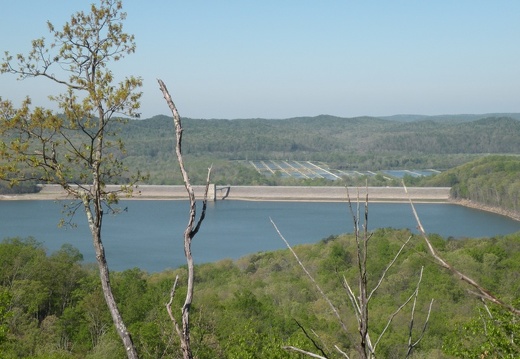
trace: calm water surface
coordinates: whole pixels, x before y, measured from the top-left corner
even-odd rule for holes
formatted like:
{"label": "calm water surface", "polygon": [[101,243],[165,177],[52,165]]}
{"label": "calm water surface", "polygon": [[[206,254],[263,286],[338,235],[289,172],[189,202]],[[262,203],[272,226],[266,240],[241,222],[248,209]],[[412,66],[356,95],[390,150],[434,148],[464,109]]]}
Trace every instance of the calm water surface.
{"label": "calm water surface", "polygon": [[[208,205],[207,215],[199,233],[194,239],[193,252],[196,263],[211,262],[226,258],[236,259],[250,253],[286,248],[270,222],[271,217],[290,244],[312,243],[333,234],[349,233],[353,231],[352,219],[346,203],[264,202],[232,201],[219,201]],[[182,243],[183,233],[187,223],[188,203],[184,201],[124,201],[121,206],[128,208],[119,215],[105,215],[103,238],[110,267],[114,270],[122,270],[135,267],[151,272],[161,271],[167,268],[175,268],[185,263]],[[76,216],[77,228],[58,228],[57,224],[63,216],[61,204],[51,201],[0,201],[0,238],[31,236],[43,243],[50,252],[57,250],[64,243],[70,243],[82,251],[86,262],[94,262],[94,253],[84,213],[79,211]],[[417,204],[416,208],[426,231],[448,237],[487,237],[520,231],[520,223],[502,216],[450,204]],[[369,207],[369,229],[386,227],[415,229],[416,224],[409,204],[391,204],[371,203]]]}

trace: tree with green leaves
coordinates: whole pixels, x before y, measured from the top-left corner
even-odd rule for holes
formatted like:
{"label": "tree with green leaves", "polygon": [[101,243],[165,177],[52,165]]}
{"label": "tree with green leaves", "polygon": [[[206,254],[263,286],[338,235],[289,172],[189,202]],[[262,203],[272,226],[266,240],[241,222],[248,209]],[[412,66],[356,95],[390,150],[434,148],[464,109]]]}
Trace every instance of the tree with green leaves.
{"label": "tree with green leaves", "polygon": [[477,307],[473,318],[463,326],[452,331],[443,345],[443,349],[448,353],[458,358],[518,358],[520,354],[520,346],[518,342],[518,337],[520,333],[520,322],[517,316],[509,311],[499,306],[492,305],[488,307],[484,302],[482,307]]}
{"label": "tree with green leaves", "polygon": [[0,286],[0,344],[6,339],[6,335],[8,328],[6,321],[10,313],[9,309],[11,301],[11,297],[10,293],[6,290]]}
{"label": "tree with green leaves", "polygon": [[[123,25],[126,15],[122,10],[122,2],[118,0],[100,0],[99,6],[92,5],[89,13],[76,12],[60,31],[48,21],[48,28],[54,40],[49,44],[43,37],[32,41],[32,50],[26,55],[21,54],[14,56],[7,51],[0,66],[1,74],[16,74],[21,79],[44,78],[63,87],[64,93],[48,96],[58,106],[60,114],[44,108],[31,108],[31,101],[28,97],[18,109],[8,100],[0,100],[0,179],[7,180],[12,184],[30,180],[42,183],[59,183],[75,201],[76,205],[70,208],[72,214],[81,208],[85,211],[95,250],[104,296],[118,333],[130,359],[138,357],[131,337],[124,323],[113,295],[109,277],[109,269],[106,259],[102,239],[102,226],[105,210],[112,210],[121,194],[130,194],[135,183],[141,178],[140,174],[129,175],[121,160],[121,154],[124,150],[123,144],[117,137],[117,130],[126,117],[137,117],[142,79],[131,76],[117,83],[109,65],[136,51],[134,36],[123,32]],[[115,183],[124,184],[116,190],[108,190],[106,185]]]}

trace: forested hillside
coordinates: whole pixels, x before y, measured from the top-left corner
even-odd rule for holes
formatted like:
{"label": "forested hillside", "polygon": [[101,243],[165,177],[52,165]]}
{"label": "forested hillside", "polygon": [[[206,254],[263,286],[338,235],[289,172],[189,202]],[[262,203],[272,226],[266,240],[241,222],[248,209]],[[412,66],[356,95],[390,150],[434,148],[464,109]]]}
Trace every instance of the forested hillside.
{"label": "forested hillside", "polygon": [[[341,278],[345,276],[356,287],[356,244],[353,235],[330,236],[316,244],[297,246],[295,251],[337,308],[349,331],[345,334],[323,299],[287,250],[254,254],[234,262],[229,260],[197,266],[192,323],[192,344],[196,358],[302,358],[281,348],[284,344],[313,351],[317,350],[303,332],[307,330],[330,358],[341,357],[333,345],[352,355],[357,327]],[[96,269],[81,263],[81,254],[69,245],[50,255],[34,239],[6,239],[0,245],[0,358],[62,359],[85,358],[120,358],[124,356],[103,298]],[[420,336],[430,301],[434,300],[430,320],[424,337],[414,352],[413,358],[479,358],[485,351],[489,357],[519,357],[519,347],[508,338],[519,338],[520,326],[509,314],[491,305],[494,320],[490,320],[485,307],[464,285],[430,260],[421,239],[414,236],[385,278],[369,306],[371,335],[377,337],[393,313],[415,289],[421,267],[424,271],[415,312],[414,341]],[[165,307],[176,274],[185,276],[185,268],[151,274],[136,269],[112,273],[112,282],[117,300],[142,358],[178,357],[178,343]],[[513,234],[498,238],[470,240],[445,240],[432,235],[433,244],[448,261],[478,280],[507,302],[518,303],[520,290],[520,234]],[[375,232],[369,243],[369,286],[373,288],[387,265],[410,235],[409,231],[382,229]],[[406,352],[412,303],[396,316],[378,348],[379,358],[402,358]],[[173,307],[180,308],[185,287],[180,286]]]}
{"label": "forested hillside", "polygon": [[[326,161],[338,156],[346,156],[345,152],[360,154],[371,153],[399,152],[403,155],[409,152],[420,154],[520,153],[520,121],[509,118],[488,118],[470,122],[454,123],[442,123],[429,120],[403,123],[367,117],[353,118],[341,118],[330,116],[315,117],[280,120],[206,120],[184,119],[186,136],[184,148],[187,154],[210,154],[218,158],[235,159],[265,159],[274,157],[284,159],[289,156],[299,159],[309,159],[308,154],[317,160]],[[164,116],[158,116],[151,119],[131,122],[123,128],[122,137],[126,142],[130,155],[142,155],[155,156],[162,152],[170,152],[172,144],[168,139],[172,138],[171,118]]]}
{"label": "forested hillside", "polygon": [[[343,170],[374,171],[396,169],[434,169],[445,170],[461,165],[488,154],[520,154],[520,121],[509,117],[493,117],[470,120],[465,116],[462,120],[455,116],[450,120],[442,117],[438,121],[428,117],[424,120],[407,122],[369,117],[345,118],[324,115],[315,117],[304,117],[281,120],[251,119],[223,120],[184,119],[183,151],[193,184],[205,183],[207,167],[213,165],[212,181],[218,184],[237,185],[339,185],[327,180],[299,180],[265,176],[258,173],[248,161],[253,160],[295,160],[324,162],[332,168]],[[117,124],[112,130],[118,133],[126,148],[126,153],[116,153],[130,170],[138,169],[149,176],[147,184],[183,184],[174,157],[174,135],[172,117],[158,116],[146,120],[130,120],[125,124]],[[371,185],[396,185],[381,178],[369,178]],[[24,183],[26,191],[34,188],[31,183]],[[350,179],[348,185],[359,185],[354,179]],[[128,178],[120,177],[120,183],[128,182]]]}
{"label": "forested hillside", "polygon": [[430,179],[426,179],[422,181],[425,185],[442,186],[447,186],[452,187],[451,192],[451,196],[455,199],[466,199],[481,204],[506,209],[520,215],[520,156],[498,156],[487,156],[449,170]]}
{"label": "forested hillside", "polygon": [[470,122],[486,118],[497,117],[508,117],[516,120],[520,120],[520,113],[489,113],[485,114],[468,114],[426,115],[419,115],[413,114],[403,115],[381,116],[378,118],[385,119],[394,121],[407,122],[430,120],[436,122],[455,123]]}
{"label": "forested hillside", "polygon": [[[185,137],[183,148],[188,162],[194,169],[194,183],[202,183],[205,177],[205,168],[213,162],[215,170],[215,181],[233,184],[278,184],[256,174],[248,164],[246,160],[281,159],[324,161],[334,168],[360,170],[405,169],[422,169],[426,168],[447,169],[467,162],[484,154],[520,153],[520,121],[506,117],[481,119],[467,122],[453,121],[436,122],[432,120],[401,122],[368,117],[350,118],[323,116],[278,120],[252,119],[236,120],[211,120],[185,119]],[[173,146],[173,136],[172,119],[165,116],[157,116],[150,119],[130,122],[122,127],[121,136],[127,147],[126,163],[133,167],[138,167],[150,173],[150,183],[163,184],[180,183],[172,160]]]}

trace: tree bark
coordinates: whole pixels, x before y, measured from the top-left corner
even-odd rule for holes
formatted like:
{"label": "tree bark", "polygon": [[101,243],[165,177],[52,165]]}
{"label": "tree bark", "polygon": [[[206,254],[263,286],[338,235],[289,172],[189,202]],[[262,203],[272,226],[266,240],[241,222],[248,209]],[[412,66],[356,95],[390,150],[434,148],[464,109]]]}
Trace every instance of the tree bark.
{"label": "tree bark", "polygon": [[87,195],[83,195],[82,199],[92,236],[101,283],[104,297],[108,307],[117,332],[124,345],[128,359],[138,359],[139,357],[134,344],[120,313],[112,291],[110,280],[109,270],[101,237],[101,227],[103,212],[102,213],[101,202],[94,202],[94,211],[92,210],[90,200]]}
{"label": "tree bark", "polygon": [[184,359],[193,359],[190,338],[190,312],[194,291],[194,264],[191,250],[191,246],[193,238],[197,233],[205,216],[210,178],[211,172],[211,168],[208,169],[203,205],[200,217],[196,222],[196,203],[194,191],[187,172],[185,168],[182,153],[182,137],[183,131],[181,119],[176,107],[163,81],[158,79],[159,86],[168,105],[173,115],[176,138],[176,154],[189,200],[190,206],[188,224],[184,232],[184,250],[187,263],[188,274],[187,283],[187,291],[184,304],[181,309],[182,321],[182,331],[180,330],[176,321],[171,312],[171,303],[175,290],[176,284],[174,284],[170,298],[170,302],[167,305],[167,309],[177,331],[181,344],[181,349]]}

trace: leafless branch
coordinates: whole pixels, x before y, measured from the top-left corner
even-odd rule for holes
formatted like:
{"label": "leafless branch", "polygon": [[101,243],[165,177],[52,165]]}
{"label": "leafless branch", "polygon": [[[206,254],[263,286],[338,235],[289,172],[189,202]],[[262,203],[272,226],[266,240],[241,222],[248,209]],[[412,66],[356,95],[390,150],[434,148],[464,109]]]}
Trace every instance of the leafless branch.
{"label": "leafless branch", "polygon": [[[368,257],[368,243],[372,236],[368,229],[368,189],[365,197],[364,216],[364,223],[360,227],[360,197],[358,189],[358,197],[357,206],[354,210],[347,187],[348,205],[353,219],[357,256],[357,274],[359,289],[359,294],[354,293],[347,279],[343,275],[343,285],[354,310],[358,325],[359,341],[355,346],[361,358],[374,358],[378,346],[393,320],[412,299],[413,305],[410,323],[407,356],[409,356],[413,350],[421,341],[425,333],[431,312],[433,299],[430,304],[426,320],[418,339],[412,342],[412,338],[418,294],[422,279],[423,269],[421,271],[417,285],[413,293],[391,314],[385,327],[373,345],[369,331],[369,302],[374,295],[381,286],[389,270],[395,263],[410,241],[412,236],[405,241],[383,272],[374,288],[369,293],[368,286],[367,261]],[[347,332],[347,328],[335,307],[314,279],[280,231],[272,219],[270,220],[280,237],[284,242],[308,277],[328,304],[337,318],[343,330],[350,336]],[[321,358],[322,356],[292,347],[284,347],[313,357]],[[350,357],[336,345],[335,349],[346,358]],[[304,330],[305,335],[309,338],[316,348],[320,349],[315,342]]]}
{"label": "leafless branch", "polygon": [[310,329],[313,335],[320,340],[321,344],[324,348],[323,352],[322,350],[323,355],[326,355],[325,352],[330,352],[330,350],[325,342],[323,341],[315,330],[311,328],[312,329]]}
{"label": "leafless branch", "polygon": [[[371,301],[370,300],[373,295],[381,285],[388,271],[392,266],[395,262],[403,250],[410,240],[411,240],[412,236],[409,236],[408,238],[403,244],[393,259],[386,268],[381,276],[379,281],[377,284],[370,293],[370,294],[367,299],[367,301]],[[422,270],[421,273],[422,275]]]}
{"label": "leafless branch", "polygon": [[172,113],[174,122],[176,138],[176,155],[182,175],[186,190],[188,194],[190,206],[188,224],[184,232],[184,250],[188,268],[187,291],[185,301],[181,310],[182,316],[182,333],[180,333],[181,347],[184,359],[191,359],[193,356],[190,341],[190,310],[193,299],[194,287],[194,264],[191,249],[192,240],[198,231],[205,216],[211,171],[209,167],[208,172],[204,197],[203,202],[203,206],[199,220],[195,224],[196,216],[196,203],[195,194],[183,161],[182,148],[182,140],[183,130],[181,118],[173,101],[165,85],[162,80],[158,79],[159,86]]}
{"label": "leafless branch", "polygon": [[348,289],[350,299],[354,307],[358,321],[358,331],[361,339],[358,350],[363,357],[370,357],[374,355],[374,348],[371,341],[368,325],[369,319],[369,311],[368,304],[369,300],[368,291],[367,263],[368,249],[368,243],[372,235],[368,230],[368,189],[367,187],[365,198],[364,218],[363,231],[361,236],[359,225],[360,210],[359,206],[360,200],[359,189],[358,194],[356,217],[353,210],[350,197],[347,186],[347,198],[354,224],[355,237],[357,248],[357,255],[359,296],[356,297],[345,279],[344,283]]}
{"label": "leafless branch", "polygon": [[[515,315],[520,316],[520,310],[506,303],[499,299],[488,290],[471,278],[459,271],[443,259],[436,251],[431,243],[421,222],[411,198],[409,196],[409,201],[415,218],[417,223],[417,227],[421,234],[427,246],[430,253],[440,266],[448,270],[456,277],[462,281],[465,282],[477,290],[476,295],[485,300],[487,300],[500,306],[506,309]],[[403,181],[403,187],[407,195],[408,191],[406,186]]]}
{"label": "leafless branch", "polygon": [[283,346],[282,348],[286,350],[290,350],[309,356],[315,358],[324,359],[328,359],[327,357],[321,356],[311,352],[303,350],[299,348],[292,346]]}
{"label": "leafless branch", "polygon": [[182,333],[175,317],[173,314],[171,306],[174,298],[179,276],[177,275],[176,277],[170,293],[170,299],[168,303],[166,304],[166,308],[170,318],[179,337],[182,337]]}
{"label": "leafless branch", "polygon": [[[302,331],[306,337],[310,340],[315,348],[325,357],[327,356],[323,350],[313,338],[309,335],[304,327],[296,320],[295,321],[298,326]],[[313,334],[316,336],[317,336],[315,332],[313,330]]]}
{"label": "leafless branch", "polygon": [[203,207],[201,211],[201,214],[197,223],[193,229],[192,230],[191,236],[194,237],[198,232],[203,221],[204,220],[207,207],[207,201],[211,174],[212,168],[211,165],[208,169],[208,173],[207,174],[205,190],[203,200]]}
{"label": "leafless branch", "polygon": [[348,296],[350,300],[355,313],[358,324],[361,320],[360,316],[361,310],[358,300],[350,286],[345,276],[343,276],[343,285],[344,287],[347,291],[347,296]]}
{"label": "leafless branch", "polygon": [[408,299],[395,310],[390,316],[385,327],[379,336],[374,345],[374,351],[381,340],[395,317],[412,299],[414,295],[413,293]]}
{"label": "leafless branch", "polygon": [[410,356],[413,350],[420,342],[424,336],[429,320],[430,315],[433,303],[433,298],[430,302],[429,308],[426,319],[418,339],[412,343],[414,322],[415,316],[415,312],[417,301],[420,285],[422,279],[424,267],[421,267],[421,269],[418,283],[417,284],[416,289],[414,293],[414,297],[412,309],[410,322],[409,329],[408,348],[406,358]]}
{"label": "leafless branch", "polygon": [[485,301],[481,301],[483,302],[483,305],[489,317],[489,318],[493,319],[493,316],[488,306]]}
{"label": "leafless branch", "polygon": [[345,357],[345,358],[350,359],[350,358],[347,353],[346,353],[340,349],[336,344],[335,346],[334,346],[337,351]]}
{"label": "leafless branch", "polygon": [[411,331],[410,333],[408,351],[406,357],[407,358],[410,356],[413,350],[420,342],[423,338],[426,332],[426,331],[429,321],[434,300],[432,299],[430,302],[429,307],[425,321],[422,329],[418,339],[415,342],[411,343],[412,335]]}
{"label": "leafless branch", "polygon": [[346,325],[341,318],[340,314],[336,308],[318,284],[313,277],[308,271],[286,239],[284,237],[273,220],[270,217],[270,220],[279,236],[284,242],[295,258],[300,266],[311,281],[314,284],[318,291],[325,300],[333,312],[345,333],[349,333],[348,332]]}

